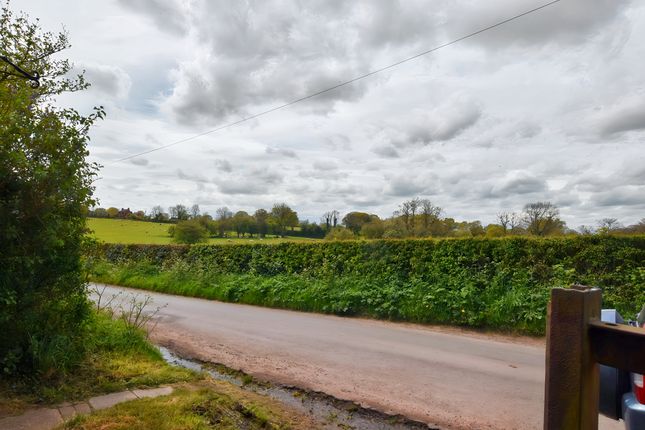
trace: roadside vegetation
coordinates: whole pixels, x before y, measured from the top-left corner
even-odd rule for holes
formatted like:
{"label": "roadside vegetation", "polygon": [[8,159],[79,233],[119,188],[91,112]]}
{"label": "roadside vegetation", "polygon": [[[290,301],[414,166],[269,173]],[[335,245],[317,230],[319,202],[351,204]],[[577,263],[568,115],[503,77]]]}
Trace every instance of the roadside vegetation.
{"label": "roadside vegetation", "polygon": [[[52,363],[46,368],[51,369],[49,373],[38,372],[17,377],[0,379],[0,417],[18,414],[28,406],[53,404],[69,401],[85,399],[95,395],[135,388],[155,387],[159,385],[201,379],[200,375],[189,370],[166,364],[157,348],[148,341],[144,331],[121,319],[113,319],[111,315],[103,311],[92,311],[84,323],[82,336],[84,340],[82,359],[67,356],[66,351],[61,349],[51,356],[42,358],[47,360],[72,361],[65,366],[61,363]],[[66,366],[69,370],[64,372],[52,370]]]}
{"label": "roadside vegetation", "polygon": [[315,424],[307,418],[283,407],[277,402],[263,396],[243,390],[228,383],[206,380],[188,387],[176,389],[172,394],[152,399],[142,399],[120,404],[112,408],[101,411],[88,416],[79,416],[63,425],[57,429],[108,430],[144,430],[148,429],[167,430],[197,430],[217,428],[222,430],[255,429],[280,429],[307,430],[317,428]]}
{"label": "roadside vegetation", "polygon": [[538,238],[411,240],[337,241],[310,244],[288,243],[275,245],[223,246],[169,246],[103,245],[88,253],[87,261],[92,281],[102,282],[189,296],[297,310],[426,323],[439,323],[539,335],[544,333],[549,289],[579,283],[602,287],[605,306],[618,308],[624,316],[634,314],[645,300],[645,236],[605,236]]}

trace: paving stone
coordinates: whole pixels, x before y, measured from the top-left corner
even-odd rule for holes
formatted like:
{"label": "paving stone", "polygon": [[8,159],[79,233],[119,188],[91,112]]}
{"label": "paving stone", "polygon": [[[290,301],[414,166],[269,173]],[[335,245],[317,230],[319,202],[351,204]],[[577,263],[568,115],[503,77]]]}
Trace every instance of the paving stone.
{"label": "paving stone", "polygon": [[76,412],[75,408],[71,405],[63,405],[58,408],[58,409],[61,415],[64,420],[68,420],[75,416],[77,412]]}
{"label": "paving stone", "polygon": [[137,397],[142,398],[158,397],[159,396],[171,394],[173,391],[173,387],[168,386],[162,387],[147,389],[137,389],[132,391]]}
{"label": "paving stone", "polygon": [[123,392],[115,393],[94,397],[88,400],[91,407],[95,410],[99,410],[111,407],[119,403],[131,400],[138,399],[132,392],[128,391]]}
{"label": "paving stone", "polygon": [[80,403],[78,403],[73,405],[74,409],[75,409],[77,414],[89,414],[91,413],[91,409],[88,403],[84,402]]}
{"label": "paving stone", "polygon": [[62,417],[58,410],[59,409],[42,408],[29,411],[24,414],[19,416],[0,419],[0,429],[5,430],[49,430],[59,424],[63,421]]}

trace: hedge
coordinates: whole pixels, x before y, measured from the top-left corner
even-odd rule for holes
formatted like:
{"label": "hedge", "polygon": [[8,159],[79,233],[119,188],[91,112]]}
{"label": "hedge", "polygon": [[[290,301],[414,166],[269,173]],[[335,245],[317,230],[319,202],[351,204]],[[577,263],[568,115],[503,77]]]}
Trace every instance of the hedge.
{"label": "hedge", "polygon": [[238,302],[303,310],[432,323],[442,323],[491,328],[539,334],[544,332],[546,306],[550,288],[578,283],[602,287],[605,307],[616,307],[627,317],[632,317],[645,302],[645,236],[586,236],[539,239],[519,237],[496,239],[393,240],[237,245],[204,245],[182,246],[147,245],[101,245],[94,254],[102,264],[92,275],[95,280],[155,290]]}

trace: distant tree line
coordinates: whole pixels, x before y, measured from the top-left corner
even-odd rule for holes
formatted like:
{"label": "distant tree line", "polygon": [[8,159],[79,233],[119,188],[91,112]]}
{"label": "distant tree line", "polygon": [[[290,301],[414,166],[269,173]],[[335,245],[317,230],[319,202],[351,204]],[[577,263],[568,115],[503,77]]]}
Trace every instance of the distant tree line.
{"label": "distant tree line", "polygon": [[572,234],[645,234],[645,218],[635,225],[624,226],[614,218],[604,218],[598,221],[596,226],[581,226],[576,230],[570,229],[561,218],[558,207],[549,201],[532,202],[525,205],[521,211],[502,211],[497,214],[495,222],[484,227],[480,221],[458,221],[450,217],[442,217],[443,209],[429,200],[416,197],[401,203],[389,218],[381,219],[378,215],[357,211],[350,212],[341,217],[340,211],[332,210],[323,213],[319,223],[306,220],[300,221],[296,212],[284,203],[276,203],[271,210],[258,209],[252,214],[242,211],[233,212],[226,207],[217,208],[214,216],[201,212],[198,204],[188,207],[181,204],[169,207],[166,213],[161,206],[155,206],[148,214],[141,210],[134,212],[127,208],[96,208],[89,211],[90,217],[126,219],[173,223],[168,232],[179,242],[192,243],[203,241],[210,237],[227,237],[231,235],[239,237],[291,236],[337,240],[352,239],[360,237],[369,239],[386,238],[471,237],[500,237],[512,235],[549,236]]}

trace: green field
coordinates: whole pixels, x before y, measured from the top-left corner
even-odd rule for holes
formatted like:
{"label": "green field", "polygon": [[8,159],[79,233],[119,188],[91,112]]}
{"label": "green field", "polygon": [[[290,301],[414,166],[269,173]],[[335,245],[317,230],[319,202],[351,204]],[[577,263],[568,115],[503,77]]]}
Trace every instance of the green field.
{"label": "green field", "polygon": [[[106,243],[137,244],[172,244],[172,238],[168,235],[168,229],[172,224],[117,219],[97,218],[87,218],[87,225],[91,232],[90,234],[97,239]],[[252,238],[244,238],[231,237],[227,238],[210,238],[207,244],[248,244],[294,242],[310,242],[320,240],[298,237],[287,237],[283,238],[275,237],[268,237],[261,239],[256,237]]]}

